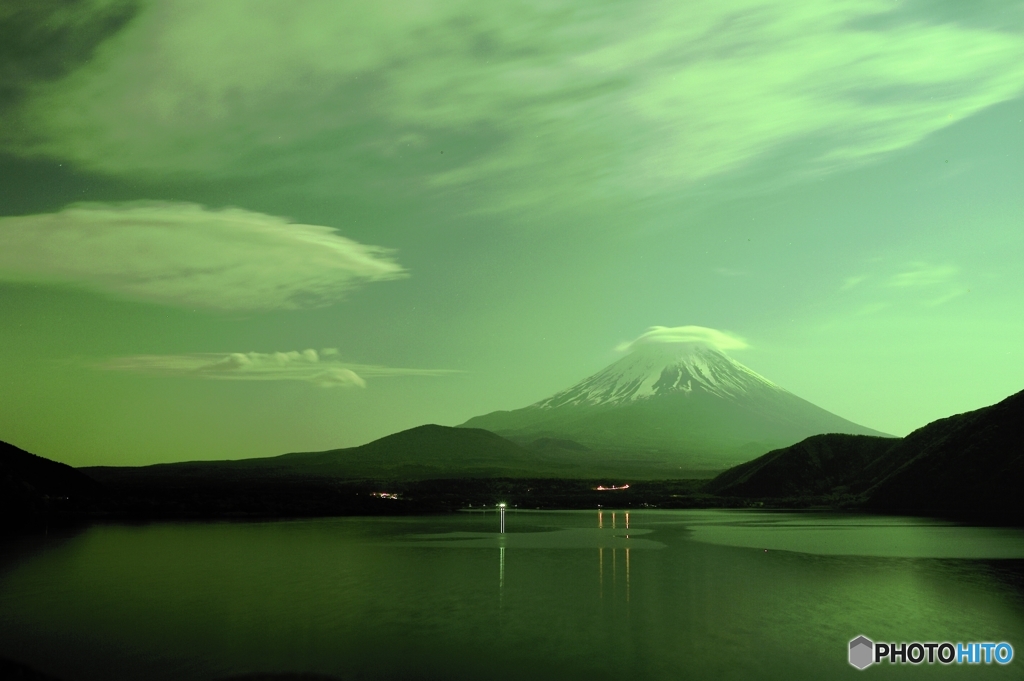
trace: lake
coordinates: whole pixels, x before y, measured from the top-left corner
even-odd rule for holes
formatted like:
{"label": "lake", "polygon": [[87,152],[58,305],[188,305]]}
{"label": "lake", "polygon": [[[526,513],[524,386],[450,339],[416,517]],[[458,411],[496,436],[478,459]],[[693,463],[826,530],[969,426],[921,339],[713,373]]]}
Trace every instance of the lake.
{"label": "lake", "polygon": [[966,527],[931,520],[830,514],[729,511],[508,511],[503,535],[494,510],[433,517],[357,517],[261,523],[189,523],[95,526],[74,534],[7,541],[0,545],[0,654],[67,679],[203,680],[258,671],[316,672],[361,679],[663,679],[1022,678],[1023,658],[1006,665],[874,665],[860,672],[847,663],[848,641],[862,634],[875,641],[1008,641],[1024,656],[1024,531]]}

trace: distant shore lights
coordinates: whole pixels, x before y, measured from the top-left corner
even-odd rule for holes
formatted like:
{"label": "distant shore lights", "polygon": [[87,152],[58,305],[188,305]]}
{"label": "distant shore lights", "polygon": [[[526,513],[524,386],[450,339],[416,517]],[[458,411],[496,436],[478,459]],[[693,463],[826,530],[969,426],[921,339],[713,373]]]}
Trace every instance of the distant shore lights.
{"label": "distant shore lights", "polygon": [[625,484],[620,486],[606,486],[600,485],[593,489],[599,491],[623,490],[629,488],[629,484]]}

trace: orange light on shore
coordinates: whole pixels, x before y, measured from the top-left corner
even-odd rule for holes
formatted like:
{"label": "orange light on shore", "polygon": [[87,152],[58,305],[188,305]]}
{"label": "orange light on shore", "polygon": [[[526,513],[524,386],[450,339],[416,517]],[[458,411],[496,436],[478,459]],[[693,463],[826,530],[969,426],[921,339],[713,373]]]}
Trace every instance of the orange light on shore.
{"label": "orange light on shore", "polygon": [[630,488],[628,484],[625,484],[621,486],[599,486],[593,489],[600,491],[621,490]]}

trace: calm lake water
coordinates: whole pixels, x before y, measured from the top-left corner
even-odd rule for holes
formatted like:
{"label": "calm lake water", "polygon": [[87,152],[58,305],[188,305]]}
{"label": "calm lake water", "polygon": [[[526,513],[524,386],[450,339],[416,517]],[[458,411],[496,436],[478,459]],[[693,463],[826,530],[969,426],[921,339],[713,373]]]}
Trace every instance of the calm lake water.
{"label": "calm lake water", "polygon": [[[0,653],[69,679],[204,679],[256,671],[306,671],[369,679],[659,679],[1024,678],[1024,532],[963,527],[916,519],[734,511],[548,512],[508,512],[503,536],[494,512],[408,518],[352,518],[266,523],[168,524],[94,527],[75,535],[0,544]],[[1009,641],[1016,649],[1010,665],[875,665],[861,673],[847,664],[847,642],[861,633],[877,641]]]}

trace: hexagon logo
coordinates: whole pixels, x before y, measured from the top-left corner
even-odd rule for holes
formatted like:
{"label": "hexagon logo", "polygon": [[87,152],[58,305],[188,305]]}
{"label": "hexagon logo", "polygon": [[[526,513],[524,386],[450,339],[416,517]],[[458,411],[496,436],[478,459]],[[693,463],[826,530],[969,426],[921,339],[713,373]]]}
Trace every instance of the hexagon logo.
{"label": "hexagon logo", "polygon": [[862,635],[850,641],[849,646],[849,663],[858,669],[862,670],[869,666],[874,662],[873,657],[873,649],[874,645],[872,641]]}

